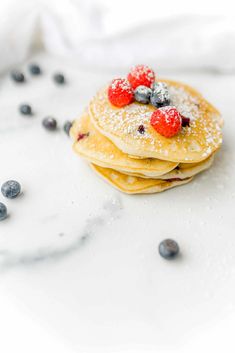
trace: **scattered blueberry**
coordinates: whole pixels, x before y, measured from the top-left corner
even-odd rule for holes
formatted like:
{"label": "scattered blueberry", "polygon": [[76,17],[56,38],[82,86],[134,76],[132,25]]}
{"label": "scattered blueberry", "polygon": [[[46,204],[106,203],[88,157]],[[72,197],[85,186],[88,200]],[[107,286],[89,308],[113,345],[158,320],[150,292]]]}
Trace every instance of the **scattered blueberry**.
{"label": "scattered blueberry", "polygon": [[182,127],[190,126],[190,118],[185,117],[181,115],[182,121]]}
{"label": "scattered blueberry", "polygon": [[11,73],[11,78],[16,82],[17,82],[21,83],[25,81],[25,78],[23,73],[17,70],[13,70]]}
{"label": "scattered blueberry", "polygon": [[47,117],[43,119],[42,123],[45,128],[51,131],[53,131],[57,129],[57,121],[52,117]]}
{"label": "scattered blueberry", "polygon": [[39,75],[41,74],[41,70],[39,66],[40,65],[34,64],[30,64],[29,66],[29,70],[32,75]]}
{"label": "scattered blueberry", "polygon": [[138,127],[138,131],[140,134],[144,134],[145,133],[145,129],[144,125],[141,125]]}
{"label": "scattered blueberry", "polygon": [[150,98],[152,91],[150,88],[143,85],[140,85],[135,89],[134,94],[135,100],[140,103],[147,104],[150,102]]}
{"label": "scattered blueberry", "polygon": [[7,216],[7,209],[5,205],[4,204],[0,202],[0,221],[4,220]]}
{"label": "scattered blueberry", "polygon": [[153,84],[152,93],[150,98],[151,104],[158,108],[161,107],[165,106],[170,105],[170,98],[169,93],[167,87],[165,83],[159,82],[160,83],[155,83]]}
{"label": "scattered blueberry", "polygon": [[69,133],[72,126],[72,122],[68,121],[66,121],[63,127],[64,130],[67,135],[69,136]]}
{"label": "scattered blueberry", "polygon": [[170,259],[176,257],[179,252],[179,247],[176,241],[175,241],[171,239],[164,239],[159,245],[159,252],[162,257],[166,259]]}
{"label": "scattered blueberry", "polygon": [[19,106],[19,110],[21,114],[26,115],[32,115],[32,109],[30,105],[26,104],[22,104]]}
{"label": "scattered blueberry", "polygon": [[60,73],[55,73],[57,74],[54,74],[53,78],[56,83],[59,84],[63,84],[65,83],[65,79],[64,75]]}
{"label": "scattered blueberry", "polygon": [[12,180],[8,180],[10,181],[6,181],[2,186],[1,189],[2,194],[7,198],[12,199],[16,198],[20,193],[21,191],[21,184],[20,186],[19,182]]}

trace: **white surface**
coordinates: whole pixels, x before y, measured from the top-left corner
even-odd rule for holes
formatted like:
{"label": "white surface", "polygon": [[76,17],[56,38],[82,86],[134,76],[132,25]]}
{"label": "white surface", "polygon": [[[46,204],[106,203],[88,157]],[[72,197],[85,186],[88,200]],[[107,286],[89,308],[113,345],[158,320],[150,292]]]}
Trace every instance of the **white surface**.
{"label": "white surface", "polygon": [[[79,71],[74,63],[42,55],[34,60],[42,65],[44,73],[42,77],[30,78],[24,85],[13,85],[8,76],[1,78],[0,153],[1,168],[0,183],[11,178],[21,181],[24,195],[15,200],[4,200],[9,210],[10,218],[0,224],[0,314],[1,346],[4,353],[23,352],[116,352],[194,352],[219,349],[234,352],[235,345],[233,335],[235,316],[235,246],[234,231],[235,221],[233,215],[235,193],[234,176],[234,141],[233,93],[235,89],[234,76],[218,76],[206,74],[175,74],[170,78],[183,81],[197,88],[222,111],[226,121],[224,132],[224,145],[213,167],[189,184],[157,195],[145,196],[130,196],[121,194],[99,179],[71,150],[71,142],[63,132],[48,133],[41,126],[42,117],[54,114],[62,125],[65,120],[74,118],[80,113],[98,88],[120,71],[107,75]],[[165,262],[158,254],[158,244],[165,237],[172,237],[179,242],[182,255],[177,261]],[[16,109],[21,102],[30,102],[36,114],[32,118],[22,117]],[[51,80],[52,73],[59,69],[65,73],[68,81],[66,86],[58,87]]]}

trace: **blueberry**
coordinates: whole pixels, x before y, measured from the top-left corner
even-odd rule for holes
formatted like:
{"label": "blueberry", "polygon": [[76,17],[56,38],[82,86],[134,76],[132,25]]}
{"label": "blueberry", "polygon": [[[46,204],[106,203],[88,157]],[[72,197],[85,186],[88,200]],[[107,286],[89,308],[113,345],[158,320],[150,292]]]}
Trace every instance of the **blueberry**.
{"label": "blueberry", "polygon": [[164,90],[168,90],[167,84],[163,82],[157,82],[153,83],[151,87],[152,89],[153,90],[160,91]]}
{"label": "blueberry", "polygon": [[1,188],[1,191],[4,197],[12,199],[15,198],[19,195],[21,191],[21,187],[19,183],[19,182],[13,180],[9,180],[4,183]]}
{"label": "blueberry", "polygon": [[5,205],[4,204],[0,202],[0,221],[4,220],[7,216],[7,209]]}
{"label": "blueberry", "polygon": [[29,70],[32,75],[39,75],[41,74],[41,70],[39,66],[40,65],[34,64],[30,64],[29,66]]}
{"label": "blueberry", "polygon": [[21,83],[25,81],[25,78],[23,73],[17,70],[13,70],[11,73],[11,78],[16,82]]}
{"label": "blueberry", "polygon": [[179,247],[176,241],[175,241],[171,239],[164,239],[159,245],[159,252],[162,257],[166,259],[170,259],[175,257],[179,252]]}
{"label": "blueberry", "polygon": [[63,128],[66,134],[69,136],[69,133],[72,126],[72,122],[68,121],[67,120],[64,124]]}
{"label": "blueberry", "polygon": [[152,105],[156,107],[156,108],[160,108],[161,107],[170,105],[169,95],[164,93],[159,94],[155,92],[153,92],[150,99]]}
{"label": "blueberry", "polygon": [[152,91],[150,88],[143,85],[140,85],[135,89],[134,94],[135,100],[140,103],[147,104],[149,103],[150,99],[150,98]]}
{"label": "blueberry", "polygon": [[51,131],[53,131],[57,129],[57,121],[52,117],[47,117],[43,119],[42,123],[45,128]]}
{"label": "blueberry", "polygon": [[55,73],[57,74],[54,74],[53,78],[56,83],[59,84],[63,84],[65,83],[65,79],[64,75],[60,73]]}
{"label": "blueberry", "polygon": [[30,105],[26,104],[22,104],[19,106],[19,110],[21,114],[26,115],[32,115],[32,109]]}
{"label": "blueberry", "polygon": [[170,105],[170,98],[166,83],[158,82],[160,83],[154,83],[152,87],[152,93],[150,98],[151,104],[158,108],[161,107],[165,106]]}

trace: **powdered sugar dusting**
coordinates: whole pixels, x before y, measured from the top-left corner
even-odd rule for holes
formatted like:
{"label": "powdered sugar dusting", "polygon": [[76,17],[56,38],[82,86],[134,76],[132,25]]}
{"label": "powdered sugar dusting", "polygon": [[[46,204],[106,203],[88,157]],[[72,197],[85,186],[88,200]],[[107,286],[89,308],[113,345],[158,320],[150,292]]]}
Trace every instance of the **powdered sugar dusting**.
{"label": "powdered sugar dusting", "polygon": [[131,68],[131,72],[130,73],[135,75],[136,78],[139,79],[143,76],[145,76],[151,81],[155,76],[153,70],[152,70],[146,65],[138,65]]}
{"label": "powdered sugar dusting", "polygon": [[111,88],[114,90],[116,90],[116,88],[120,88],[128,92],[128,93],[132,93],[132,89],[130,84],[128,80],[124,79],[123,79],[117,78],[119,79],[114,79],[111,83]]}
{"label": "powdered sugar dusting", "polygon": [[[218,147],[221,142],[221,129],[219,124],[218,113],[199,95],[192,92],[184,86],[168,82],[168,88],[171,102],[171,106],[176,107],[180,114],[190,119],[190,125],[181,129],[180,133],[172,138],[165,138],[156,133],[150,125],[150,119],[153,112],[157,109],[150,104],[140,104],[135,102],[119,109],[111,105],[107,98],[107,91],[103,90],[96,96],[91,106],[92,114],[95,122],[101,130],[131,144],[137,152],[140,149],[149,151],[149,157],[154,156],[152,152],[156,152],[161,155],[164,160],[169,153],[169,160],[172,154],[176,155],[180,153],[184,155],[183,160],[190,161],[190,153],[200,153],[203,158],[208,156]],[[144,133],[140,134],[138,130],[141,124],[144,128]]]}
{"label": "powdered sugar dusting", "polygon": [[168,88],[170,96],[171,104],[172,105],[176,107],[180,114],[188,118],[190,118],[191,121],[197,119],[200,115],[199,102],[198,98],[191,95],[187,92],[186,92],[184,88],[179,87],[169,86]]}

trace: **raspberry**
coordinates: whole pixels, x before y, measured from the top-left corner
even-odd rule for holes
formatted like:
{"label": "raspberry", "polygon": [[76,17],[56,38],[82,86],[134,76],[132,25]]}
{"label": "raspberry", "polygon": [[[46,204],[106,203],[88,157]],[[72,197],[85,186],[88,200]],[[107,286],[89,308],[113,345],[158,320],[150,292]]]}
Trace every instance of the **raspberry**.
{"label": "raspberry", "polygon": [[175,109],[177,108],[170,106],[166,106],[168,107],[164,107],[160,108],[153,112],[152,117],[151,115],[150,123],[155,130],[160,134],[163,136],[167,137],[171,137],[175,135],[180,131],[182,124],[182,119],[180,113]]}
{"label": "raspberry", "polygon": [[117,107],[121,107],[125,106],[129,104],[133,101],[133,91],[131,86],[127,79],[119,78],[117,78],[112,81],[108,89],[108,97],[110,102]]}
{"label": "raspberry", "polygon": [[138,65],[134,67],[133,67],[127,77],[127,78],[131,85],[133,89],[136,89],[138,86],[143,85],[147,87],[150,87],[153,83],[155,80],[155,74],[153,70],[147,66],[145,65]]}

